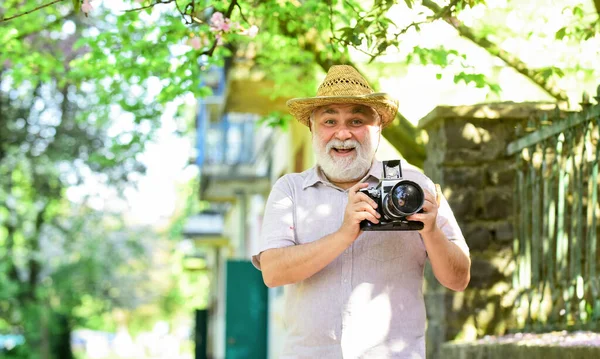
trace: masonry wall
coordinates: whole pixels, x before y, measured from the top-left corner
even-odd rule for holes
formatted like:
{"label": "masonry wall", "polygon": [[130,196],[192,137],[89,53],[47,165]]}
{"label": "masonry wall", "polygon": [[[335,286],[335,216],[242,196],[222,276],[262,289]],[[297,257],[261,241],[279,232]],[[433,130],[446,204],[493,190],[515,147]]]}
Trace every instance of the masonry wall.
{"label": "masonry wall", "polygon": [[428,358],[440,358],[441,343],[457,339],[471,340],[492,334],[502,334],[515,323],[510,322],[513,300],[510,296],[511,277],[514,266],[512,258],[513,234],[513,194],[515,182],[514,158],[506,156],[506,146],[517,137],[514,131],[518,125],[524,126],[529,119],[539,118],[542,113],[550,113],[554,108],[554,104],[530,104],[499,103],[493,104],[437,108],[419,122],[428,135],[427,158],[424,164],[424,171],[434,182],[439,183],[452,208],[470,248],[472,263],[470,284],[465,292],[456,293],[441,287],[428,267],[425,296],[428,317],[427,346]]}

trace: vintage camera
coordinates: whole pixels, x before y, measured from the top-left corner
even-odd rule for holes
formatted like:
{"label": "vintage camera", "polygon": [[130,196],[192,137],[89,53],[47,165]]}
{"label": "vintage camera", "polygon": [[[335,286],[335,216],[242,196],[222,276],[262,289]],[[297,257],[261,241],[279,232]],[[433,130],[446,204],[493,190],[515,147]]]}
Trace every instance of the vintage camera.
{"label": "vintage camera", "polygon": [[402,179],[401,161],[397,160],[383,161],[383,176],[376,187],[367,188],[360,191],[366,194],[378,204],[377,211],[381,216],[377,225],[367,220],[363,220],[360,224],[360,228],[365,231],[398,231],[419,230],[423,228],[423,223],[419,221],[407,221],[406,217],[418,212],[422,212],[425,197],[423,189],[415,182]]}

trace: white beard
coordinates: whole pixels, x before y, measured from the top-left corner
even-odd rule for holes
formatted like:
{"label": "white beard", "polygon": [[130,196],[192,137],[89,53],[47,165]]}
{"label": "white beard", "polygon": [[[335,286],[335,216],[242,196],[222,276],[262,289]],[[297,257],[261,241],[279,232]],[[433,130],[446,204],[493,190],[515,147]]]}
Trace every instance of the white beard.
{"label": "white beard", "polygon": [[[348,140],[344,141],[331,139],[324,147],[315,134],[313,137],[313,147],[315,151],[316,161],[329,180],[335,182],[349,182],[361,179],[367,173],[371,166],[376,150],[372,145],[371,134],[365,136],[364,144],[354,140]],[[355,155],[343,157],[335,157],[329,153],[335,148],[355,148]]]}

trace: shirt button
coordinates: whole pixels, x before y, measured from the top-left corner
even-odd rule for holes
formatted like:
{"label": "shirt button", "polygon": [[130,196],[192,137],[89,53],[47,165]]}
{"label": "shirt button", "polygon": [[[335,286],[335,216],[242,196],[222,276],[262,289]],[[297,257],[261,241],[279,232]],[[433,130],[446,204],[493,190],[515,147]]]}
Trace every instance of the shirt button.
{"label": "shirt button", "polygon": [[344,279],[343,282],[346,283],[347,283],[347,279]]}

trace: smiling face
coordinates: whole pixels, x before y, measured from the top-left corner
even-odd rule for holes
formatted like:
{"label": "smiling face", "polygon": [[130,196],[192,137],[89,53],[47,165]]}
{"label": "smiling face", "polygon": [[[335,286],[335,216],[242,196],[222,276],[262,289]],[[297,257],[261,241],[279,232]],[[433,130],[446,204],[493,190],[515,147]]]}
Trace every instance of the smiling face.
{"label": "smiling face", "polygon": [[369,170],[377,148],[380,132],[380,122],[379,115],[370,107],[364,105],[348,104],[335,104],[317,108],[313,113],[311,124],[313,136],[313,146],[315,151],[317,163],[321,168],[330,181],[341,183],[355,182],[361,179]]}

